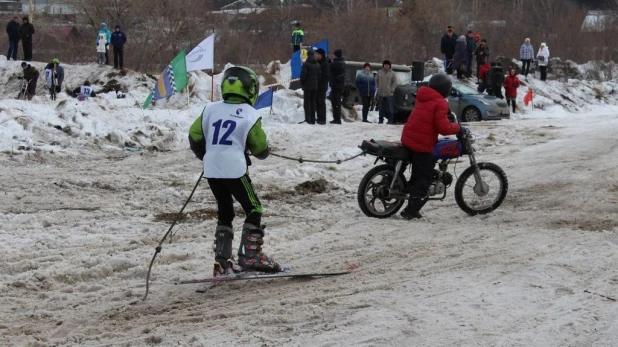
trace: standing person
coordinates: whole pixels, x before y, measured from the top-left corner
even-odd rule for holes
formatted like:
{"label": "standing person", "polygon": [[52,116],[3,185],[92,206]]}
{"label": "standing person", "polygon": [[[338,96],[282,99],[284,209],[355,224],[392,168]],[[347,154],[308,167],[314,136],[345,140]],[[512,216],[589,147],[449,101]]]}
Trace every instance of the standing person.
{"label": "standing person", "polygon": [[394,113],[393,96],[397,83],[395,74],[391,68],[391,62],[388,60],[384,60],[382,66],[383,67],[377,74],[375,79],[378,97],[379,117],[379,124],[383,124],[384,119],[386,119],[388,124],[394,124],[393,113]]}
{"label": "standing person", "polygon": [[61,66],[58,58],[54,58],[46,65],[45,69],[47,85],[53,95],[61,91],[62,84],[64,80],[64,68]]}
{"label": "standing person", "polygon": [[476,50],[475,54],[476,58],[477,66],[477,79],[478,79],[477,83],[482,83],[482,78],[480,75],[480,69],[482,65],[489,61],[490,52],[489,48],[485,39],[482,39]]}
{"label": "standing person", "polygon": [[520,86],[520,81],[516,74],[516,70],[514,68],[511,68],[508,75],[505,79],[503,85],[505,89],[505,94],[507,102],[507,105],[512,106],[513,113],[517,112],[516,111],[516,106],[517,90]]}
{"label": "standing person", "polygon": [[31,100],[36,93],[37,81],[39,77],[39,71],[35,68],[25,62],[21,62],[21,66],[23,70],[24,76],[20,78],[26,81],[27,85],[25,91],[21,90],[18,96],[18,100],[24,93],[28,100]]}
{"label": "standing person", "polygon": [[486,62],[479,66],[479,81],[478,83],[479,85],[477,89],[480,94],[484,93],[487,89],[489,95],[491,92],[490,86],[489,73],[491,66],[490,62],[486,61],[488,62]]}
{"label": "standing person", "polygon": [[401,139],[402,144],[411,151],[412,172],[409,184],[409,191],[410,195],[408,204],[401,214],[403,218],[408,220],[422,218],[420,211],[428,200],[428,191],[432,178],[436,161],[432,157],[431,153],[438,139],[438,135],[452,135],[468,131],[456,123],[450,123],[447,117],[449,110],[449,105],[446,99],[450,93],[452,85],[450,77],[444,74],[435,74],[430,78],[428,87],[423,86],[419,88],[414,108],[403,128]]}
{"label": "standing person", "polygon": [[540,70],[540,77],[541,81],[546,81],[547,75],[547,67],[549,62],[549,58],[550,54],[549,49],[546,43],[541,43],[541,45],[537,54],[538,65]]}
{"label": "standing person", "polygon": [[7,60],[10,60],[12,57],[16,62],[17,58],[17,54],[19,41],[21,37],[21,27],[17,16],[15,16],[12,21],[7,24],[6,31],[8,35],[9,44],[9,48],[7,56]]}
{"label": "standing person", "polygon": [[315,124],[316,119],[317,99],[318,89],[321,71],[319,66],[314,56],[314,52],[310,49],[307,54],[307,58],[302,67],[301,72],[300,81],[303,92],[305,120],[308,124]]}
{"label": "standing person", "polygon": [[104,33],[99,33],[99,38],[97,46],[97,61],[99,65],[104,65],[106,61],[106,57],[105,56],[107,49],[108,42]]}
{"label": "standing person", "polygon": [[215,253],[214,276],[224,275],[230,270],[229,265],[233,265],[232,258],[232,246],[234,235],[232,222],[235,216],[233,197],[241,204],[246,216],[242,230],[242,234],[238,254],[238,264],[243,271],[280,272],[282,267],[262,251],[264,232],[261,222],[263,208],[255,192],[248,174],[249,159],[248,151],[258,159],[266,159],[269,155],[269,148],[266,135],[262,129],[259,113],[253,107],[257,100],[259,92],[259,78],[253,71],[245,67],[231,67],[224,72],[221,88],[223,101],[208,104],[190,128],[189,139],[190,146],[196,157],[203,161],[204,175],[217,202],[218,210],[218,220],[215,232]]}
{"label": "standing person", "polygon": [[317,94],[317,100],[316,104],[317,108],[317,124],[324,125],[326,122],[326,96],[330,79],[330,65],[327,59],[326,52],[320,47],[316,52],[316,59],[320,67],[321,71]]}
{"label": "standing person", "polygon": [[331,102],[333,110],[333,120],[329,124],[341,124],[342,93],[345,88],[345,73],[346,65],[342,50],[337,48],[334,52],[335,58],[330,65],[330,76],[331,98]]}
{"label": "standing person", "polygon": [[363,65],[363,70],[359,72],[356,78],[356,86],[358,89],[361,97],[362,103],[362,122],[371,123],[368,119],[368,114],[371,102],[375,94],[376,89],[376,85],[375,78],[371,70],[371,65],[367,62]]}
{"label": "standing person", "polygon": [[125,33],[121,31],[120,25],[116,25],[115,30],[111,35],[111,41],[113,49],[114,57],[114,68],[118,68],[123,69],[123,49],[124,45],[127,41]]}
{"label": "standing person", "polygon": [[472,72],[472,62],[474,58],[474,54],[476,50],[476,42],[472,31],[468,31],[468,33],[466,37],[467,48],[466,63],[467,70],[465,75],[467,78],[471,78]]}
{"label": "standing person", "polygon": [[24,61],[32,61],[32,44],[33,36],[35,32],[34,26],[29,22],[28,16],[25,17],[23,17],[23,23],[20,28],[20,31],[23,48],[24,54]]}
{"label": "standing person", "polygon": [[108,29],[106,22],[102,22],[98,33],[96,41],[98,47],[99,34],[104,34],[107,42],[106,46],[105,55],[105,64],[109,64],[109,60],[108,55],[109,44],[111,41],[111,33]]}
{"label": "standing person", "polygon": [[297,21],[294,25],[294,29],[292,33],[291,43],[290,44],[293,48],[293,52],[299,51],[300,50],[303,43],[304,37],[304,31],[302,30],[300,22]]}
{"label": "standing person", "polygon": [[455,53],[452,60],[452,65],[453,69],[456,69],[456,74],[458,79],[463,79],[464,75],[466,72],[466,67],[467,45],[466,36],[462,35],[457,39]]}
{"label": "standing person", "polygon": [[441,39],[441,52],[444,56],[444,68],[447,74],[451,75],[453,70],[452,63],[453,56],[455,53],[455,49],[457,38],[458,40],[457,34],[454,33],[453,27],[449,25],[446,32]]}
{"label": "standing person", "polygon": [[520,49],[520,59],[522,63],[522,70],[521,72],[526,78],[529,72],[530,66],[534,56],[534,49],[532,45],[530,43],[530,39],[526,38]]}

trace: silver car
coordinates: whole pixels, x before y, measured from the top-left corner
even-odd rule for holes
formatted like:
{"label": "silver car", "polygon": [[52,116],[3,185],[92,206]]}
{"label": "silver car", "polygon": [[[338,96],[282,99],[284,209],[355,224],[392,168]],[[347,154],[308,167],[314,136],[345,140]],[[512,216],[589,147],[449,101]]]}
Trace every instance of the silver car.
{"label": "silver car", "polygon": [[492,96],[481,94],[476,90],[466,85],[455,82],[452,87],[451,94],[448,98],[448,100],[451,111],[455,112],[459,119],[465,122],[470,122],[484,120],[498,120],[510,117],[510,110],[505,100]]}

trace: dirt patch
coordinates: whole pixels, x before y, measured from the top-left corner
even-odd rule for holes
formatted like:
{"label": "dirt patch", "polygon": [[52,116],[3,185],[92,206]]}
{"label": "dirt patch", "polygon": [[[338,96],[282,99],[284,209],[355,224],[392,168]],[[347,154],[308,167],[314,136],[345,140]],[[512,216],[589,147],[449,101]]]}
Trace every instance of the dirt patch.
{"label": "dirt patch", "polygon": [[295,191],[300,195],[315,194],[319,194],[324,193],[330,190],[330,184],[324,179],[317,179],[319,180],[307,181],[299,184],[295,187]]}
{"label": "dirt patch", "polygon": [[557,229],[566,228],[573,228],[585,231],[595,231],[597,232],[613,230],[614,228],[618,227],[618,221],[609,219],[580,218],[576,218],[570,220],[560,219],[550,223],[550,226]]}
{"label": "dirt patch", "polygon": [[[215,209],[205,208],[207,209],[201,209],[184,213],[179,216],[178,222],[199,222],[209,220],[216,220],[218,217],[217,210]],[[154,216],[154,220],[157,222],[173,222],[177,216],[178,212],[162,212]],[[237,217],[244,218],[244,211],[240,208],[235,210],[235,214]],[[265,217],[274,216],[268,213],[264,213],[263,216]]]}

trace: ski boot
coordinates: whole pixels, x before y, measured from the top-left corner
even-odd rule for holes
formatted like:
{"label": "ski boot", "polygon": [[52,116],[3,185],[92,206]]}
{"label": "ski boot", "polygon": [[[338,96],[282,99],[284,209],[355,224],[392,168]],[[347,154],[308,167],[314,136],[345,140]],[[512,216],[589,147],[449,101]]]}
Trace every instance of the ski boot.
{"label": "ski boot", "polygon": [[219,225],[216,227],[215,238],[215,260],[213,272],[213,277],[223,276],[227,275],[229,270],[233,269],[232,252],[232,243],[234,236],[232,227],[225,225]]}
{"label": "ski boot", "polygon": [[242,237],[238,253],[238,265],[245,271],[254,271],[270,273],[274,273],[281,272],[281,268],[279,264],[262,252],[263,239],[264,235],[264,231],[253,224],[245,223],[243,227]]}
{"label": "ski boot", "polygon": [[419,219],[423,217],[419,212],[426,203],[428,201],[428,197],[418,198],[420,197],[410,197],[408,204],[404,210],[400,214],[405,220]]}

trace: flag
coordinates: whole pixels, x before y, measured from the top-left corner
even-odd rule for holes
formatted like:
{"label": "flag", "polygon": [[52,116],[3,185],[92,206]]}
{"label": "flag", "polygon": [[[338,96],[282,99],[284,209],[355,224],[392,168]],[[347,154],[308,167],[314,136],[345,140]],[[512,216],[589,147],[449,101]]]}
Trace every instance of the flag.
{"label": "flag", "polygon": [[212,71],[214,64],[214,34],[212,34],[195,47],[186,57],[186,61],[187,71],[191,71],[211,69]]}
{"label": "flag", "polygon": [[[291,59],[291,67],[292,73],[291,78],[294,79],[300,78],[302,65],[304,61],[302,56],[304,56],[306,60],[306,49],[302,49],[293,53]],[[327,56],[329,52],[329,43],[328,39],[319,42],[310,46],[310,49],[314,49],[322,48],[325,52]],[[304,50],[304,55],[303,53]]]}
{"label": "flag", "polygon": [[255,110],[268,107],[272,106],[273,100],[274,92],[273,88],[269,88],[268,90],[264,92],[259,95],[255,105],[254,106]]}
{"label": "flag", "polygon": [[169,97],[174,94],[180,91],[188,85],[188,80],[185,56],[185,52],[183,49],[166,68],[159,78],[153,89],[153,100],[156,100]]}
{"label": "flag", "polygon": [[524,98],[524,102],[525,106],[528,106],[529,103],[532,102],[533,98],[533,93],[531,89],[530,88],[526,94],[525,94]]}
{"label": "flag", "polygon": [[151,92],[148,96],[143,105],[143,109],[145,109],[151,104],[153,97],[153,92]]}

